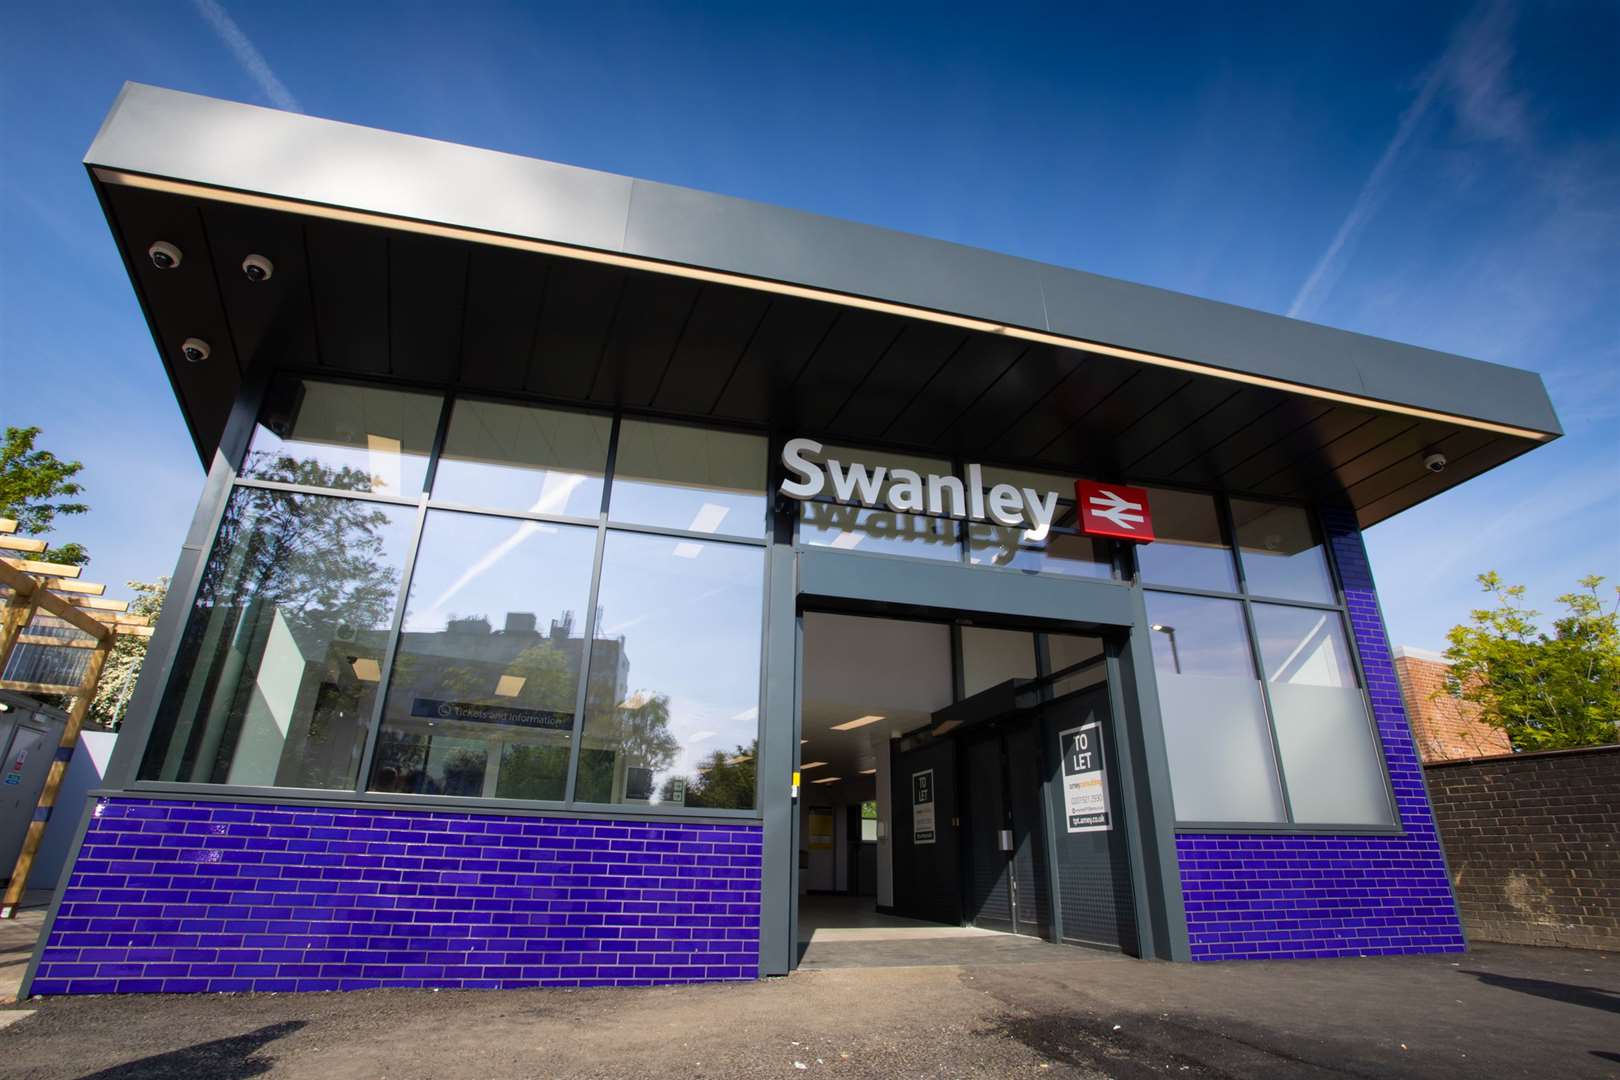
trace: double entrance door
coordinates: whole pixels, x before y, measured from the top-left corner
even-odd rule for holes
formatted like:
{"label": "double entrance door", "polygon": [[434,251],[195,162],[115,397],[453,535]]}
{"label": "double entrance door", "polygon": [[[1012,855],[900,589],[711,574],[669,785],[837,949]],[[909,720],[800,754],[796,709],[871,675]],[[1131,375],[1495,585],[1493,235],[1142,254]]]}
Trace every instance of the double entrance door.
{"label": "double entrance door", "polygon": [[964,840],[967,864],[964,921],[978,927],[1045,938],[1050,936],[1051,906],[1041,808],[1036,721],[1027,718],[993,722],[963,740],[962,755]]}
{"label": "double entrance door", "polygon": [[965,724],[953,734],[920,740],[896,754],[892,790],[910,794],[895,805],[894,888],[895,914],[1079,944],[1100,945],[1136,954],[1137,944],[1132,887],[1106,687],[1097,687]]}

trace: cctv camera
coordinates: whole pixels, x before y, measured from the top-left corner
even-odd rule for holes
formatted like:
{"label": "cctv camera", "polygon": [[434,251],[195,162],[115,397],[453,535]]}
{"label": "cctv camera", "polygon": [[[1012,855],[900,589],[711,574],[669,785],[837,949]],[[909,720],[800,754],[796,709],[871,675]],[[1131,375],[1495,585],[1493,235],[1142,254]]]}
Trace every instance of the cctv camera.
{"label": "cctv camera", "polygon": [[267,258],[258,254],[250,254],[244,260],[242,264],[243,273],[250,282],[259,283],[269,280],[272,276],[274,271],[273,263]]}
{"label": "cctv camera", "polygon": [[167,270],[177,268],[182,260],[182,252],[174,245],[165,241],[156,241],[149,246],[148,254],[153,265],[160,270]]}
{"label": "cctv camera", "polygon": [[194,363],[202,362],[210,356],[211,348],[207,342],[198,338],[187,338],[181,346],[181,353],[187,361]]}
{"label": "cctv camera", "polygon": [[1424,459],[1423,463],[1425,468],[1432,473],[1438,474],[1444,470],[1449,462],[1443,454],[1437,452],[1428,454]]}

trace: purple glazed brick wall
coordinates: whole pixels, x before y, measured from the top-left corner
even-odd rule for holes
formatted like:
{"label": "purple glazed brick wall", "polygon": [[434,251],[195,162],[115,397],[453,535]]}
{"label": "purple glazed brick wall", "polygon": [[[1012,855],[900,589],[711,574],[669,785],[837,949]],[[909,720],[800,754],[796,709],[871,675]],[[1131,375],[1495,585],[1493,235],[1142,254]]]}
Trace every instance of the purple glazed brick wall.
{"label": "purple glazed brick wall", "polygon": [[394,987],[492,988],[682,982],[757,978],[762,836],[759,825],[594,820],[171,800],[119,798],[101,800],[80,851],[31,989],[38,995],[122,992],[299,991]]}
{"label": "purple glazed brick wall", "polygon": [[1408,725],[1365,549],[1352,514],[1325,510],[1321,515],[1343,580],[1352,624],[1405,836],[1376,836],[1249,834],[1180,834],[1177,845],[1192,955],[1195,960],[1322,957],[1460,951],[1465,944],[1417,754]]}

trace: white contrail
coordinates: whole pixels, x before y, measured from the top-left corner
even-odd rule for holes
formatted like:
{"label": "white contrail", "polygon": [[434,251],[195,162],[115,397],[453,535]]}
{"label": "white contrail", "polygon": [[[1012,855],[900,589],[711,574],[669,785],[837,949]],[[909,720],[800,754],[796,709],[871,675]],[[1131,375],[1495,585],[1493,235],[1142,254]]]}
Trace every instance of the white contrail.
{"label": "white contrail", "polygon": [[224,43],[244,70],[275,107],[285,110],[303,112],[298,101],[274,73],[261,53],[238,25],[216,0],[193,0],[194,6]]}
{"label": "white contrail", "polygon": [[1299,289],[1289,309],[1289,317],[1309,317],[1342,268],[1347,247],[1376,211],[1390,184],[1390,176],[1398,158],[1443,91],[1449,91],[1458,110],[1460,123],[1482,137],[1514,140],[1522,138],[1523,112],[1505,90],[1506,65],[1512,49],[1508,36],[1513,14],[1509,4],[1489,1],[1461,24],[1425,79],[1415,98],[1402,115],[1397,129],[1374,166],[1345,219]]}
{"label": "white contrail", "polygon": [[1289,317],[1306,317],[1314,307],[1317,292],[1326,278],[1339,269],[1340,257],[1347,243],[1363,227],[1382,198],[1394,163],[1429,110],[1444,80],[1443,64],[1437,64],[1426,79],[1417,96],[1402,116],[1396,131],[1369,175],[1344,221],[1298,291],[1288,311]]}

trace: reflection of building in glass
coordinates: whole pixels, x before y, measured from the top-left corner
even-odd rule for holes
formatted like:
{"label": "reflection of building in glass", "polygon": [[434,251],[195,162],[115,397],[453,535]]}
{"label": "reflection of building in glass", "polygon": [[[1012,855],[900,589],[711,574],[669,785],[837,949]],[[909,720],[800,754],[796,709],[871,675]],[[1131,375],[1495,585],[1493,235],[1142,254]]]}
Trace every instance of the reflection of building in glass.
{"label": "reflection of building in glass", "polygon": [[[532,612],[508,612],[499,631],[482,615],[450,619],[442,631],[404,631],[394,663],[384,727],[380,735],[371,782],[372,789],[434,794],[551,799],[563,798],[579,680],[586,648],[572,612],[565,612],[542,633]],[[593,676],[591,693],[623,698],[629,667],[620,643],[602,642],[614,655],[602,657],[607,675]]]}

